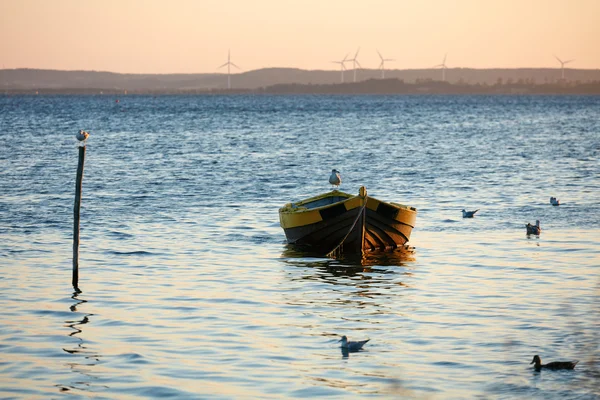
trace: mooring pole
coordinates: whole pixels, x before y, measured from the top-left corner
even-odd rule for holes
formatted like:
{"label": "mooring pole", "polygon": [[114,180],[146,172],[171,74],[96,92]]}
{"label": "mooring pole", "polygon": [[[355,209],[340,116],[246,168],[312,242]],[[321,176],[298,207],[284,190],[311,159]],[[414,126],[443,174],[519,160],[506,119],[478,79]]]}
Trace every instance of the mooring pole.
{"label": "mooring pole", "polygon": [[74,209],[74,220],[73,253],[73,263],[72,284],[75,289],[78,290],[78,279],[79,275],[78,270],[79,250],[80,228],[80,214],[81,196],[83,173],[86,148],[85,144],[79,147],[79,157],[76,181],[76,187]]}

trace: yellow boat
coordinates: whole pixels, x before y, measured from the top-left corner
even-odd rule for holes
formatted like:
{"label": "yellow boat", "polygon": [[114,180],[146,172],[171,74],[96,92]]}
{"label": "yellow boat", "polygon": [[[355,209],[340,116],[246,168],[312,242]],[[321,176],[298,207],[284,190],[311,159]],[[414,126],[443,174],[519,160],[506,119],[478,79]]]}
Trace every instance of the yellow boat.
{"label": "yellow boat", "polygon": [[409,239],[416,220],[417,208],[395,203],[387,203],[368,196],[366,188],[361,186],[358,195],[353,195],[336,190],[293,203],[289,203],[279,209],[280,224],[285,233],[288,243],[320,253],[330,255],[345,253],[364,253],[379,250],[391,250],[404,245]]}

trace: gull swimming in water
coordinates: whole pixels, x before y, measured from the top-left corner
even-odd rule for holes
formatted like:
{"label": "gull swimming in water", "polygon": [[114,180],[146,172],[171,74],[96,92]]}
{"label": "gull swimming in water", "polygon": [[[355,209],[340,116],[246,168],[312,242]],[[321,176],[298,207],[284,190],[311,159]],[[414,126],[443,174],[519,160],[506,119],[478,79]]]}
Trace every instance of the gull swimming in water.
{"label": "gull swimming in water", "polygon": [[570,370],[574,369],[578,361],[563,361],[551,362],[547,364],[541,364],[541,360],[539,355],[535,355],[531,363],[529,364],[534,364],[535,362],[534,369],[539,372],[542,368],[552,370],[563,370],[565,369]]}
{"label": "gull swimming in water", "polygon": [[463,218],[473,218],[475,214],[475,213],[479,211],[479,209],[472,211],[465,211],[463,208],[462,213]]}
{"label": "gull swimming in water", "polygon": [[362,347],[371,339],[367,339],[362,341],[348,341],[346,336],[344,334],[340,340],[341,343],[342,341],[341,347],[343,350],[347,350],[349,352],[356,352],[362,349]]}
{"label": "gull swimming in water", "polygon": [[560,201],[556,198],[554,197],[550,197],[550,204],[554,206],[558,206],[560,205]]}
{"label": "gull swimming in water", "polygon": [[89,133],[83,130],[79,130],[79,131],[76,135],[77,140],[83,143],[81,144],[84,145],[85,145],[85,141],[88,139],[89,135]]}
{"label": "gull swimming in water", "polygon": [[529,223],[526,224],[526,228],[528,236],[530,234],[539,235],[541,231],[540,225],[540,221],[538,220],[536,220],[536,225],[533,225]]}
{"label": "gull swimming in water", "polygon": [[331,174],[329,178],[329,183],[337,188],[341,183],[342,182],[340,173],[338,170],[334,169],[333,168]]}

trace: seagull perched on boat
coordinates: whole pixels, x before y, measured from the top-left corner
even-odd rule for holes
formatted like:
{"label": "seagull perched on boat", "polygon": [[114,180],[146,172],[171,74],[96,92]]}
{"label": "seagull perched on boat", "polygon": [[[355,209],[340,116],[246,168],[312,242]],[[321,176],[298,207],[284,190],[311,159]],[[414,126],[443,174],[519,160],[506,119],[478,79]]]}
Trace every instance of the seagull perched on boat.
{"label": "seagull perched on boat", "polygon": [[349,352],[356,352],[362,349],[362,347],[371,339],[367,339],[362,341],[348,341],[347,337],[344,334],[340,340],[341,344],[341,348],[346,350]]}
{"label": "seagull perched on boat", "polygon": [[475,213],[479,211],[479,209],[472,211],[465,211],[463,208],[462,213],[463,218],[473,218],[475,214]]}
{"label": "seagull perched on boat", "polygon": [[339,187],[339,186],[341,183],[342,182],[340,173],[338,170],[334,169],[333,168],[331,174],[329,178],[329,183],[334,186]]}
{"label": "seagull perched on boat", "polygon": [[539,235],[541,231],[540,225],[540,221],[538,220],[536,220],[536,225],[531,225],[533,224],[527,223],[526,226],[527,234],[530,234]]}
{"label": "seagull perched on boat", "polygon": [[84,145],[89,136],[89,133],[83,130],[79,130],[79,131],[76,135],[77,140],[83,143],[81,144]]}
{"label": "seagull perched on boat", "polygon": [[554,206],[558,206],[560,205],[560,201],[556,198],[554,197],[550,197],[550,204]]}
{"label": "seagull perched on boat", "polygon": [[534,368],[536,371],[540,371],[541,369],[558,370],[573,370],[579,361],[563,361],[551,362],[547,364],[541,364],[541,360],[539,355],[535,355],[530,365],[535,363]]}

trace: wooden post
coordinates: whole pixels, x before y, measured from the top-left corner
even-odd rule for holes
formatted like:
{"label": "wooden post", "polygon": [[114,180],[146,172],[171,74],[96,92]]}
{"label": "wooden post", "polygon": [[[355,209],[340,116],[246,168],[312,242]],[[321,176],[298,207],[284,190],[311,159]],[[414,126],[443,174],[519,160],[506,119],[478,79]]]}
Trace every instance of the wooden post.
{"label": "wooden post", "polygon": [[78,276],[79,278],[78,269],[79,250],[80,218],[81,195],[83,174],[86,146],[84,145],[79,147],[79,157],[76,181],[76,187],[74,209],[74,220],[73,253],[73,262],[72,285],[78,292]]}

